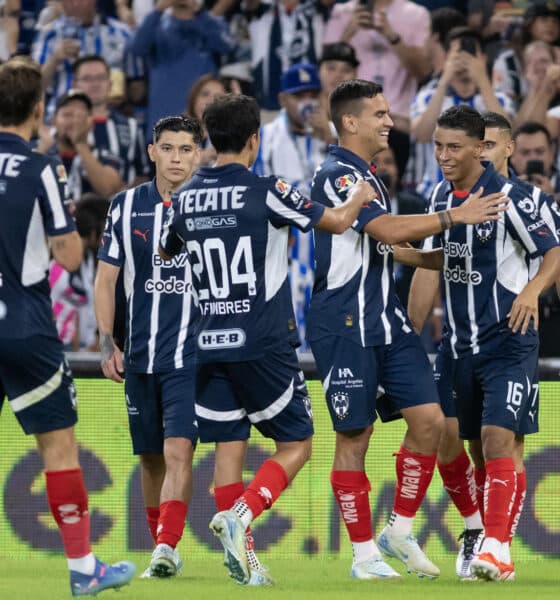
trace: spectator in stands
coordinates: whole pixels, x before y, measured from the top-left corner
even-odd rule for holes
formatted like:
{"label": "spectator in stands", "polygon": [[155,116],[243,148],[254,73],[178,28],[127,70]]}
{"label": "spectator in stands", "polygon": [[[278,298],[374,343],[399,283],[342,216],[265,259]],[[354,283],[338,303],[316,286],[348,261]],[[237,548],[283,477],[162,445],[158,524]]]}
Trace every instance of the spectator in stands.
{"label": "spectator in stands", "polygon": [[391,108],[391,114],[394,124],[390,134],[390,144],[395,150],[400,175],[404,173],[409,153],[410,118],[410,106],[418,86],[418,82],[424,80],[430,73],[431,67],[426,45],[430,30],[430,16],[426,9],[408,0],[376,0],[373,11],[355,0],[349,2],[335,5],[323,39],[325,43],[343,41],[349,42],[355,47],[360,64],[358,68],[358,77],[381,84],[383,88],[383,93]]}
{"label": "spectator in stands", "polygon": [[245,7],[249,21],[249,30],[252,52],[252,65],[256,98],[261,108],[270,111],[277,111],[280,107],[279,102],[280,82],[281,74],[294,64],[303,63],[317,64],[321,50],[324,27],[335,0],[246,0]]}
{"label": "spectator in stands", "polygon": [[185,99],[189,94],[193,83],[203,75],[217,72],[221,56],[227,54],[233,49],[235,42],[229,36],[224,22],[205,10],[200,10],[199,0],[158,0],[153,11],[148,14],[135,32],[129,46],[133,54],[146,58],[148,65],[148,108],[146,133],[150,133],[155,122],[162,116],[180,113],[184,108]]}
{"label": "spectator in stands", "polygon": [[17,51],[17,47],[19,34],[19,23],[18,19],[19,9],[19,0],[0,0],[0,60],[6,60]]}
{"label": "spectator in stands", "polygon": [[492,77],[493,86],[496,91],[508,95],[517,107],[523,97],[526,97],[528,90],[527,82],[523,76],[522,59],[522,51],[530,42],[540,40],[555,46],[560,40],[560,4],[555,0],[538,0],[529,4],[524,14],[520,41],[517,47],[506,50],[498,56],[493,66]]}
{"label": "spectator in stands", "polygon": [[99,150],[90,145],[88,138],[93,133],[92,103],[87,95],[77,90],[70,90],[58,99],[53,121],[54,131],[40,140],[37,151],[60,156],[67,173],[70,197],[77,203],[84,193],[93,191],[102,196],[108,198],[124,187],[119,174],[122,168],[120,159],[103,150]]}
{"label": "spectator in stands", "polygon": [[123,182],[129,186],[134,186],[148,180],[150,172],[147,156],[145,139],[142,131],[134,118],[128,118],[121,114],[109,105],[111,90],[110,70],[105,60],[100,55],[86,55],[78,59],[73,66],[73,87],[85,93],[91,101],[93,106],[93,135],[89,142],[98,151],[104,151],[121,159],[122,169],[120,176]]}
{"label": "spectator in stands", "polygon": [[[221,77],[209,74],[201,77],[193,83],[188,99],[187,107],[186,111],[188,115],[195,117],[201,124],[204,122],[202,118],[205,108],[213,103],[216,98],[228,92]],[[216,157],[216,152],[210,141],[206,131],[202,125],[202,129],[203,138],[200,147],[200,161],[198,167],[203,166],[212,166]]]}
{"label": "spectator in stands", "polygon": [[417,190],[424,198],[428,198],[433,188],[442,178],[441,173],[433,155],[433,144],[432,139],[437,119],[442,112],[454,105],[469,104],[479,111],[491,111],[503,114],[511,119],[514,113],[513,103],[505,94],[494,94],[486,69],[486,58],[481,49],[480,36],[476,31],[465,27],[458,27],[450,31],[446,41],[447,53],[444,67],[436,86],[422,90],[415,98],[411,109],[412,125],[412,132],[417,144],[424,144],[425,168],[425,175]]}
{"label": "spectator in stands", "polygon": [[[41,65],[44,80],[49,96],[50,116],[58,98],[71,87],[72,65],[79,55],[92,54],[100,54],[112,69],[124,71],[125,67],[124,60],[125,48],[131,34],[128,26],[116,19],[104,16],[96,13],[96,0],[61,0],[63,14],[38,31],[33,45],[32,56]],[[132,72],[126,74],[131,77],[140,77],[142,73]],[[130,61],[130,68],[136,69],[139,64]]]}
{"label": "spectator in stands", "polygon": [[478,31],[481,35],[483,46],[483,50],[489,60],[490,65],[494,62],[496,55],[504,49],[505,41],[509,39],[514,35],[518,28],[518,17],[513,14],[515,10],[510,2],[497,2],[494,0],[468,0],[467,5],[467,23],[469,27]]}

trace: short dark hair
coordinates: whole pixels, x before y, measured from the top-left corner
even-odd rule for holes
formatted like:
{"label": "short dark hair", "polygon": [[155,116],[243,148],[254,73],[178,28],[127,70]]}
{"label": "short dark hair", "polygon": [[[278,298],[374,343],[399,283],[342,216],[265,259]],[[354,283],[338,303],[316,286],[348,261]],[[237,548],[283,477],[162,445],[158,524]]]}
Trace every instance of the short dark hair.
{"label": "short dark hair", "polygon": [[255,99],[244,95],[227,94],[218,98],[204,110],[203,119],[210,141],[218,153],[238,153],[242,151],[250,137],[258,132],[260,127],[260,109]]}
{"label": "short dark hair", "polygon": [[432,34],[437,34],[440,44],[444,47],[448,33],[454,28],[467,26],[467,22],[465,17],[462,13],[455,9],[450,7],[442,7],[431,12],[431,30]]}
{"label": "short dark hair", "polygon": [[174,115],[164,117],[158,120],[153,128],[153,136],[152,134],[153,143],[157,143],[164,131],[180,132],[183,131],[191,134],[194,142],[196,145],[200,145],[202,141],[202,129],[200,123],[196,118],[189,115]]}
{"label": "short dark hair", "polygon": [[81,238],[87,237],[94,231],[98,239],[103,231],[109,203],[107,199],[94,193],[85,193],[76,204],[74,216],[78,232]]}
{"label": "short dark hair", "polygon": [[520,135],[524,134],[529,135],[533,135],[537,133],[543,133],[547,140],[548,145],[551,146],[552,144],[552,139],[549,131],[545,126],[540,123],[532,121],[527,121],[517,128],[513,134],[513,139],[516,140]]}
{"label": "short dark hair", "polygon": [[479,31],[475,29],[465,26],[458,26],[460,27],[455,27],[450,30],[444,40],[444,47],[446,51],[449,50],[450,44],[454,39],[470,38],[474,39],[478,46],[479,50],[482,50],[483,44],[483,40],[481,35]]}
{"label": "short dark hair", "polygon": [[358,114],[361,110],[361,100],[365,98],[372,98],[383,93],[382,85],[364,80],[358,79],[342,82],[333,90],[329,96],[329,110],[331,118],[338,133],[342,131],[342,116],[345,114]]}
{"label": "short dark hair", "polygon": [[463,131],[469,136],[480,140],[484,140],[485,128],[485,123],[479,112],[467,105],[458,105],[450,108],[443,112],[437,120],[437,126],[443,128]]}
{"label": "short dark hair", "polygon": [[7,126],[19,126],[30,118],[37,104],[43,99],[43,86],[41,70],[38,64],[26,57],[17,57],[7,61],[0,66],[0,106],[0,125]]}
{"label": "short dark hair", "polygon": [[482,114],[482,117],[484,121],[486,128],[495,128],[503,131],[507,131],[511,136],[512,132],[512,127],[510,122],[504,115],[494,112],[490,111]]}
{"label": "short dark hair", "polygon": [[72,68],[72,73],[73,77],[75,77],[81,66],[85,64],[92,63],[102,63],[104,66],[108,74],[110,74],[110,68],[107,62],[102,56],[90,54],[91,55],[85,55],[80,57],[73,63]]}

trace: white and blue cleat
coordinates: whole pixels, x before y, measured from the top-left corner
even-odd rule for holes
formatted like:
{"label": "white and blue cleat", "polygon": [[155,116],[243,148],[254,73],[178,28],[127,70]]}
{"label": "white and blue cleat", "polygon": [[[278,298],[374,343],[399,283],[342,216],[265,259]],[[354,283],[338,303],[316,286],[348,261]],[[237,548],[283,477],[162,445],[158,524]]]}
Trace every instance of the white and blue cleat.
{"label": "white and blue cleat", "polygon": [[158,544],[154,550],[151,557],[150,564],[140,577],[143,578],[163,578],[172,577],[178,575],[182,568],[183,563],[177,549],[174,549],[165,544]]}
{"label": "white and blue cleat", "polygon": [[396,558],[405,564],[409,573],[415,573],[420,577],[436,578],[440,575],[440,571],[438,567],[431,562],[421,549],[416,539],[411,535],[398,535],[392,534],[389,528],[385,528],[378,537],[377,544],[382,553],[389,557]]}
{"label": "white and blue cleat", "polygon": [[402,576],[379,557],[352,564],[350,575],[353,578],[362,580],[381,579],[398,578]]}
{"label": "white and blue cleat", "polygon": [[212,519],[209,527],[220,540],[225,552],[225,563],[228,568],[231,577],[237,582],[243,585],[248,584],[251,577],[246,552],[246,542],[245,527],[237,515],[232,510],[218,512]]}
{"label": "white and blue cleat", "polygon": [[70,579],[71,591],[73,596],[95,596],[100,592],[107,589],[118,589],[130,583],[136,572],[136,568],[134,564],[128,561],[124,561],[111,565],[102,562],[96,558],[95,570],[93,575],[88,575],[75,571],[70,571]]}

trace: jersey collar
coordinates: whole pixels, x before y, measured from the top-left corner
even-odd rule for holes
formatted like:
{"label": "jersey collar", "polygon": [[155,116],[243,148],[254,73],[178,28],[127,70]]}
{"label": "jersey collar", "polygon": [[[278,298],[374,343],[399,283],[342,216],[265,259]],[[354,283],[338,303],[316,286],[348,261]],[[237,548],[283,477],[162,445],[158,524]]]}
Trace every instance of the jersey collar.
{"label": "jersey collar", "polygon": [[328,149],[328,153],[337,159],[354,166],[361,172],[365,172],[370,171],[371,165],[365,161],[360,157],[351,151],[343,147],[336,145],[329,145]]}
{"label": "jersey collar", "polygon": [[477,191],[480,187],[484,188],[486,194],[490,193],[488,190],[491,183],[498,175],[491,162],[485,161],[481,161],[484,170],[479,178],[470,190],[453,190],[453,195],[458,198],[463,200],[467,198],[469,194]]}
{"label": "jersey collar", "polygon": [[247,169],[244,165],[238,163],[230,163],[225,165],[216,167],[201,167],[196,174],[200,177],[207,177],[212,178],[221,177],[237,173],[241,171],[246,173]]}
{"label": "jersey collar", "polygon": [[157,188],[155,178],[149,182],[148,187],[148,197],[150,201],[154,206],[158,204],[163,203],[163,199],[160,194]]}
{"label": "jersey collar", "polygon": [[18,135],[6,132],[0,132],[0,142],[9,143],[17,143],[25,145],[26,148],[29,148],[29,143],[25,141],[25,139]]}

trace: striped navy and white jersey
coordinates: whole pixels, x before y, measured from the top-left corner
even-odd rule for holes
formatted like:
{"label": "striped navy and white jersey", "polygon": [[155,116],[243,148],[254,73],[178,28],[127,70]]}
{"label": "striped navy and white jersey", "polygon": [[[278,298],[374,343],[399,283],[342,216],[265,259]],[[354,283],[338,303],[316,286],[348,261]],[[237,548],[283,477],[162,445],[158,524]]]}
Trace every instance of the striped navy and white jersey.
{"label": "striped navy and white jersey", "polygon": [[88,139],[89,144],[98,151],[102,150],[113,156],[119,156],[121,163],[120,176],[126,185],[132,185],[137,177],[149,177],[150,169],[146,148],[146,144],[143,132],[136,119],[127,117],[113,110],[107,119],[95,119],[93,131]]}
{"label": "striped navy and white jersey", "polygon": [[[492,165],[483,162],[485,169],[472,189],[472,193],[483,186],[485,195],[501,191],[511,199],[508,208],[497,221],[489,221],[476,225],[458,225],[426,241],[425,248],[443,247],[444,253],[443,277],[451,351],[454,357],[482,353],[490,353],[499,349],[505,336],[512,335],[507,324],[508,314],[515,299],[537,270],[534,262],[558,244],[555,232],[547,224],[552,222],[551,212],[539,189],[504,177],[495,171]],[[431,211],[447,210],[461,204],[471,192],[453,190],[451,184],[445,181],[436,187],[431,202]],[[535,330],[531,327],[525,336],[517,334],[519,343],[534,343]]]}
{"label": "striped navy and white jersey", "polygon": [[386,188],[374,173],[375,169],[349,150],[338,146],[330,146],[327,159],[315,174],[311,197],[313,201],[335,207],[344,202],[351,187],[360,179],[364,179],[370,183],[377,193],[377,199],[361,211],[353,227],[341,235],[333,235],[319,231],[315,231],[316,274],[307,327],[307,338],[311,341],[334,335],[348,338],[364,347],[390,344],[397,333],[403,331],[409,333],[411,329],[396,293],[393,272],[393,251],[390,245],[376,241],[363,231],[369,221],[390,212],[390,201]]}
{"label": "striped navy and white jersey", "polygon": [[75,225],[67,209],[66,173],[62,164],[50,158],[33,152],[25,141],[18,136],[0,132],[0,203],[2,214],[0,221],[0,338],[25,338],[36,335],[57,335],[52,310],[48,277],[50,254],[47,236],[56,236],[75,231]]}
{"label": "striped navy and white jersey", "polygon": [[142,373],[160,373],[182,368],[191,357],[194,350],[192,339],[198,311],[192,302],[191,270],[186,252],[181,252],[170,261],[163,261],[158,254],[158,246],[162,227],[168,211],[153,181],[119,193],[113,198],[107,217],[106,225],[98,255],[99,260],[124,268],[124,286],[127,303],[125,357],[126,370]]}
{"label": "striped navy and white jersey", "polygon": [[165,226],[161,244],[167,254],[172,256],[185,241],[189,255],[201,316],[200,331],[197,338],[197,358],[202,362],[225,362],[255,360],[262,357],[272,350],[286,344],[297,345],[298,339],[288,278],[288,242],[290,225],[307,232],[320,220],[325,208],[309,200],[283,180],[272,177],[259,177],[238,163],[212,168],[203,168],[180,189],[173,201],[174,216]]}

